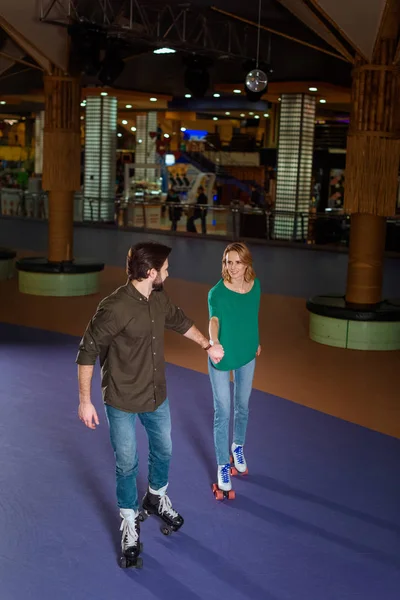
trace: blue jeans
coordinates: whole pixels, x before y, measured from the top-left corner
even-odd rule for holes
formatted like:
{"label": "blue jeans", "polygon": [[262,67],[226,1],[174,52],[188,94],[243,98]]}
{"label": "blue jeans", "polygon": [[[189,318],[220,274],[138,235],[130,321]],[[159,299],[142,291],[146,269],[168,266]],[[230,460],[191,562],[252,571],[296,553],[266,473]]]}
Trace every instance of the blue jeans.
{"label": "blue jeans", "polygon": [[148,475],[149,486],[155,491],[167,485],[172,450],[171,431],[171,423],[169,403],[168,398],[156,411],[145,413],[131,413],[122,411],[108,405],[105,406],[106,414],[109,426],[111,443],[114,451],[116,466],[116,488],[118,507],[123,508],[137,510],[139,506],[136,480],[138,469],[138,458],[136,438],[136,418],[137,416],[146,430],[149,442]]}
{"label": "blue jeans", "polygon": [[[230,371],[222,371],[215,368],[209,359],[209,371],[214,400],[214,440],[217,464],[221,465],[229,463],[230,452],[229,443],[229,428],[231,403],[230,380]],[[255,367],[255,358],[251,362],[233,371],[234,379],[234,419],[233,442],[238,445],[244,445],[245,441],[249,411],[248,407],[252,386]]]}

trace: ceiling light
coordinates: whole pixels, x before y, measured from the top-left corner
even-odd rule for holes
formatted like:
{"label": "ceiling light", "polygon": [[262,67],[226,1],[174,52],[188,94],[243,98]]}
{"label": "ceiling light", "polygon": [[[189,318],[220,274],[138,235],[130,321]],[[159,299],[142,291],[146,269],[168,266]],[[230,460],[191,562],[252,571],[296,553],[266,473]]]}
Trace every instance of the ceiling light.
{"label": "ceiling light", "polygon": [[318,88],[316,87],[309,87],[309,91],[313,92],[317,92],[318,90]]}
{"label": "ceiling light", "polygon": [[181,132],[185,132],[186,131],[186,127],[182,127],[180,128]]}
{"label": "ceiling light", "polygon": [[1,101],[0,102],[1,105],[5,105],[6,103],[7,102],[3,100]]}
{"label": "ceiling light", "polygon": [[128,109],[132,108],[132,105],[131,104],[127,104],[126,107]]}
{"label": "ceiling light", "polygon": [[244,115],[246,114],[242,113],[241,112],[240,117],[244,118],[246,116]]}
{"label": "ceiling light", "polygon": [[281,97],[280,98],[279,96],[278,101],[281,102]]}
{"label": "ceiling light", "polygon": [[150,100],[150,102],[156,102],[157,100],[157,98],[153,97],[151,97]]}
{"label": "ceiling light", "polygon": [[252,116],[254,115],[254,112],[249,112],[249,115]]}
{"label": "ceiling light", "polygon": [[122,120],[122,124],[125,125],[129,124],[128,123],[128,121],[126,120]]}
{"label": "ceiling light", "polygon": [[320,103],[325,104],[326,103],[326,99],[321,98],[319,101]]}
{"label": "ceiling light", "polygon": [[214,93],[213,96],[215,98],[219,98],[220,96],[220,94],[218,93]]}
{"label": "ceiling light", "polygon": [[117,133],[118,138],[119,137],[122,137],[122,133]]}
{"label": "ceiling light", "polygon": [[170,136],[167,132],[165,135],[164,133],[164,138],[168,139],[169,137],[170,139]]}
{"label": "ceiling light", "polygon": [[267,114],[266,112],[263,116],[266,118],[270,117],[269,116],[268,112]]}
{"label": "ceiling light", "polygon": [[176,50],[168,47],[161,47],[163,48],[158,48],[153,50],[153,53],[156,54],[169,54],[176,53]]}
{"label": "ceiling light", "polygon": [[185,93],[185,98],[189,99],[190,98],[192,97],[191,94],[187,93],[186,95]]}
{"label": "ceiling light", "polygon": [[108,94],[108,93],[103,91],[103,92],[100,93],[101,96],[107,96]]}
{"label": "ceiling light", "polygon": [[225,115],[228,116],[230,115],[230,112],[225,112]]}
{"label": "ceiling light", "polygon": [[213,120],[216,121],[218,120],[218,117],[213,117]]}
{"label": "ceiling light", "polygon": [[130,128],[132,132],[136,132],[136,127],[133,126]]}
{"label": "ceiling light", "polygon": [[260,116],[259,115],[255,115],[254,119],[255,118],[256,119],[260,119]]}
{"label": "ceiling light", "polygon": [[81,115],[80,120],[84,120],[84,116],[82,116]]}
{"label": "ceiling light", "polygon": [[139,138],[138,143],[141,144],[143,140],[141,138],[140,140]]}
{"label": "ceiling light", "polygon": [[241,92],[241,90],[239,89],[235,89],[234,88],[233,93],[238,94],[242,93]]}
{"label": "ceiling light", "polygon": [[[85,102],[81,102],[80,105],[81,107],[85,107],[86,105],[86,103]],[[3,102],[0,103],[3,104]]]}

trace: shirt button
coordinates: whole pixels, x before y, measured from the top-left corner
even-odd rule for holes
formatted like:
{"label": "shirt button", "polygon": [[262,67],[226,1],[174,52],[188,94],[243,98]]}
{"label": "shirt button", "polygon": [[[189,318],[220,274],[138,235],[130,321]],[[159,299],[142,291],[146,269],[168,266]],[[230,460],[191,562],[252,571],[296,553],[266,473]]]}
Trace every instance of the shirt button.
{"label": "shirt button", "polygon": [[154,320],[152,320],[152,323],[154,323]]}
{"label": "shirt button", "polygon": [[155,355],[156,355],[156,352],[152,353]]}
{"label": "shirt button", "polygon": [[154,335],[153,337],[153,341],[155,339]]}

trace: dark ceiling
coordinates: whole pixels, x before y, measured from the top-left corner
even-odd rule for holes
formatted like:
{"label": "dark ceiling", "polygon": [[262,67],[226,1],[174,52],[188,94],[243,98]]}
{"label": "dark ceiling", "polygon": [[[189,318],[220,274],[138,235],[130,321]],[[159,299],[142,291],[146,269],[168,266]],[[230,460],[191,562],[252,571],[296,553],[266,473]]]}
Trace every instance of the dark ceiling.
{"label": "dark ceiling", "polygon": [[[227,17],[213,10],[213,6],[254,22],[258,21],[258,0],[216,0],[212,1],[198,0],[184,5],[178,0],[170,0],[168,4],[149,1],[133,2],[134,12],[130,14],[130,2],[126,0],[110,0],[109,4],[112,10],[105,20],[111,21],[106,27],[109,35],[122,41],[122,56],[126,63],[121,74],[111,84],[116,87],[140,91],[164,93],[179,96],[186,92],[183,79],[184,60],[195,51],[201,51],[211,59],[210,73],[211,83],[209,93],[214,83],[238,83],[243,81],[249,66],[248,59],[255,59],[257,50],[257,28]],[[270,81],[323,81],[343,86],[350,85],[351,64],[280,36],[261,31],[260,38],[260,61],[270,65],[272,71],[270,75]],[[331,48],[289,12],[276,0],[262,0],[261,24],[265,26],[319,47],[334,52]],[[22,93],[41,87],[41,74],[22,65],[17,65],[0,75],[0,93]],[[80,19],[103,28],[105,19],[100,8],[105,3],[98,0],[77,0],[76,5]],[[157,15],[160,20],[162,33],[172,25],[163,45],[173,44],[178,50],[176,54],[164,55],[153,54],[156,37],[152,24],[157,23]],[[186,40],[182,42],[183,6],[188,7],[186,31]],[[98,77],[85,75],[83,83],[89,85],[100,84]],[[80,60],[88,56],[80,47],[76,50]],[[131,21],[133,29],[128,28]]]}

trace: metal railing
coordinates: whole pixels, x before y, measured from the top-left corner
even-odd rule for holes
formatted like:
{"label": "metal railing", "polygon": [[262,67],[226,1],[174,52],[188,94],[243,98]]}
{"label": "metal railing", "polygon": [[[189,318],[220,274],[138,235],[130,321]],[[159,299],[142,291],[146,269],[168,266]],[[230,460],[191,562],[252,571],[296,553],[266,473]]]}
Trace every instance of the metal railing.
{"label": "metal railing", "polygon": [[[195,235],[236,240],[240,239],[313,245],[328,248],[345,248],[349,245],[351,222],[347,215],[329,212],[317,213],[311,209],[309,213],[301,213],[271,210],[264,207],[256,207],[233,202],[229,205],[205,205],[174,203],[162,203],[158,201],[138,201],[115,198],[104,200],[96,198],[89,198],[77,193],[74,202],[74,222],[94,225],[104,225],[136,230],[154,232],[170,232],[176,235]],[[46,193],[34,194],[17,190],[11,196],[8,189],[8,197],[2,198],[0,215],[11,217],[48,220],[48,199]],[[400,217],[387,218],[387,233],[386,250],[400,254]]]}

